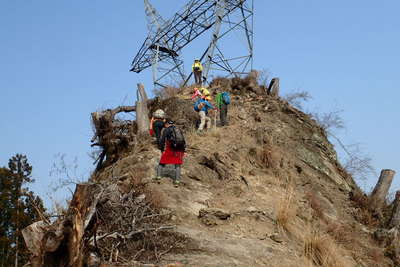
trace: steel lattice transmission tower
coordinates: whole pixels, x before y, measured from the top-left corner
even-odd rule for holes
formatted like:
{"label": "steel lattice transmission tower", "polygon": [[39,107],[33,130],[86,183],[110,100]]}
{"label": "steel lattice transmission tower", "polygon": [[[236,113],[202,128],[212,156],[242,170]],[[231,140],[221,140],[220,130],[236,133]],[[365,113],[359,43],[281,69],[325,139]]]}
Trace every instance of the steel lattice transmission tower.
{"label": "steel lattice transmission tower", "polygon": [[186,84],[190,76],[185,75],[181,58],[184,48],[198,37],[208,31],[212,31],[211,39],[207,47],[196,56],[204,63],[203,76],[207,79],[211,69],[220,75],[227,76],[239,76],[247,73],[252,69],[253,55],[253,28],[254,0],[191,0],[167,22],[162,18],[148,0],[144,0],[146,14],[148,22],[148,35],[138,53],[133,60],[131,71],[138,73],[147,68],[152,67],[154,85],[164,87],[172,80]]}

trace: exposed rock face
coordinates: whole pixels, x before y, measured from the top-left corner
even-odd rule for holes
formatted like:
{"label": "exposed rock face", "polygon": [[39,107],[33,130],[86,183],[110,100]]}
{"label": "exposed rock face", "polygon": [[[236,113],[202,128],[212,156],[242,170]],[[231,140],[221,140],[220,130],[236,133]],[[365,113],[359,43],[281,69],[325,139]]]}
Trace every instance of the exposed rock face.
{"label": "exposed rock face", "polygon": [[349,194],[358,188],[338,163],[336,154],[325,133],[310,117],[278,98],[263,94],[259,87],[250,90],[239,81],[220,80],[225,86],[237,86],[237,96],[233,93],[229,114],[229,126],[212,130],[202,135],[197,135],[192,129],[197,116],[193,110],[188,90],[178,97],[154,102],[149,111],[162,108],[184,128],[188,146],[182,173],[182,184],[176,189],[169,178],[164,178],[158,183],[152,180],[160,155],[155,145],[147,141],[137,145],[114,162],[94,174],[89,184],[78,187],[65,220],[57,223],[63,226],[65,238],[58,249],[66,254],[64,262],[54,263],[45,261],[57,252],[46,251],[42,260],[46,266],[306,266],[311,261],[318,266],[391,266],[391,260],[383,256],[382,248],[372,240],[374,231],[369,230],[354,218],[358,211],[349,199]]}

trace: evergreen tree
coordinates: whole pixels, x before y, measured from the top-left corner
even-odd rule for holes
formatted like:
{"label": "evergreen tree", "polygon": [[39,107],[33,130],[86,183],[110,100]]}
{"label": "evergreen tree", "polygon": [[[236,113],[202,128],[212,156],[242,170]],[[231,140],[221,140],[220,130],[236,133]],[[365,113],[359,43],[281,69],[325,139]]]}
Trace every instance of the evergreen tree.
{"label": "evergreen tree", "polygon": [[0,257],[0,267],[11,266],[22,266],[27,262],[29,254],[23,240],[21,230],[36,221],[41,220],[39,212],[44,213],[45,209],[41,199],[28,189],[27,184],[34,182],[31,176],[32,170],[32,166],[29,164],[26,155],[17,154],[9,160],[8,167],[0,168]]}

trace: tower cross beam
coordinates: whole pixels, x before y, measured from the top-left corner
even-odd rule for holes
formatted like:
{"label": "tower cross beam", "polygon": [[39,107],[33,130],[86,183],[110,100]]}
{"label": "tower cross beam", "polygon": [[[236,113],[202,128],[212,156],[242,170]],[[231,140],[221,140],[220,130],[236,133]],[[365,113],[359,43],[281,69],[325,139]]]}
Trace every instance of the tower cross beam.
{"label": "tower cross beam", "polygon": [[[228,33],[235,29],[239,29],[244,33],[249,52],[247,54],[252,62],[253,48],[253,25],[252,21],[253,13],[253,0],[191,0],[169,20],[165,20],[150,3],[150,0],[144,0],[148,24],[148,35],[131,64],[131,71],[138,73],[150,67],[153,67],[153,76],[154,84],[163,84],[160,80],[165,78],[165,74],[172,75],[177,75],[181,81],[187,80],[183,70],[183,62],[180,58],[185,47],[207,31],[213,28],[213,32],[210,42],[202,56],[205,61],[204,75],[207,77],[212,65],[216,62],[212,57],[225,58],[221,51],[215,49],[218,42]],[[233,23],[230,22],[229,16],[233,15],[241,17],[240,21]],[[232,76],[235,68],[230,68]]]}

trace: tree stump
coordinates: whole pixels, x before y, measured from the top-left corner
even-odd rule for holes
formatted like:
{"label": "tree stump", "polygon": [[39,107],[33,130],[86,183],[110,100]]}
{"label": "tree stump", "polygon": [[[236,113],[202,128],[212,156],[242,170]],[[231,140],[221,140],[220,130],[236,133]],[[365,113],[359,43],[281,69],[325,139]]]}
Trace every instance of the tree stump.
{"label": "tree stump", "polygon": [[389,227],[391,228],[395,228],[393,227],[399,228],[400,226],[400,191],[397,191],[396,194],[395,199],[393,202],[393,208],[391,218],[389,222]]}
{"label": "tree stump", "polygon": [[67,213],[64,219],[57,221],[52,225],[47,225],[42,222],[38,222],[31,225],[22,230],[25,242],[31,254],[31,262],[33,267],[46,266],[52,266],[56,267],[67,266],[81,267],[84,266],[86,251],[84,240],[85,233],[90,232],[89,225],[90,221],[93,217],[96,208],[98,197],[92,198],[98,186],[94,184],[78,184],[76,188]]}
{"label": "tree stump", "polygon": [[147,103],[148,98],[143,85],[142,84],[138,84],[136,107],[136,119],[138,127],[138,134],[144,136],[149,133],[149,127],[150,121],[148,116],[149,112],[148,110]]}
{"label": "tree stump", "polygon": [[279,78],[273,78],[271,81],[267,90],[267,94],[273,96],[273,97],[277,97],[279,96],[280,86],[280,82]]}
{"label": "tree stump", "polygon": [[376,209],[377,211],[381,209],[386,200],[386,198],[394,176],[395,175],[395,171],[387,169],[385,169],[381,171],[381,173],[378,182],[375,187],[370,197],[372,208]]}

